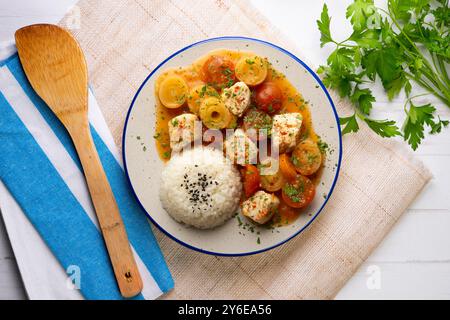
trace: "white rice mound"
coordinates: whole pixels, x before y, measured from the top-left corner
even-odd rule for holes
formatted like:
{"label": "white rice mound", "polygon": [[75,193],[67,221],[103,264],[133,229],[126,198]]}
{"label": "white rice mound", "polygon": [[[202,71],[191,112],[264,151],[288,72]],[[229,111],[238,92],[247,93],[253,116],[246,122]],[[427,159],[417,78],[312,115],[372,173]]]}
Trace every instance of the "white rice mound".
{"label": "white rice mound", "polygon": [[162,172],[160,188],[160,198],[162,205],[172,218],[179,222],[202,229],[213,228],[223,224],[235,214],[238,209],[242,191],[242,185],[239,172],[230,162],[226,160],[221,151],[201,147],[197,147],[190,150],[186,150],[180,154],[174,154]]}

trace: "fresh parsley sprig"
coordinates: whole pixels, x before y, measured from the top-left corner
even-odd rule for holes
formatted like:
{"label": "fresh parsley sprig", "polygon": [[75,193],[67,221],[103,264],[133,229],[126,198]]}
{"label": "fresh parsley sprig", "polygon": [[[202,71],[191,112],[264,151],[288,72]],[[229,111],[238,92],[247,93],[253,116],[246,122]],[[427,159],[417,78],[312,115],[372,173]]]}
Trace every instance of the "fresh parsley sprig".
{"label": "fresh parsley sprig", "polygon": [[[318,72],[323,75],[323,81],[326,86],[337,90],[341,97],[348,97],[354,106],[354,114],[339,119],[343,127],[342,134],[359,131],[359,123],[364,122],[375,132],[383,137],[402,136],[415,151],[424,137],[425,127],[429,128],[431,134],[440,133],[443,127],[448,127],[449,121],[441,119],[436,113],[436,108],[429,104],[417,106],[412,102],[415,98],[425,95],[434,95],[450,108],[450,80],[447,68],[450,63],[450,15],[449,0],[388,0],[387,10],[375,6],[373,0],[355,0],[347,7],[346,16],[353,28],[352,34],[343,41],[336,41],[332,36],[330,30],[331,21],[326,3],[317,24],[321,34],[321,46],[330,43],[335,45],[335,49],[327,59],[327,65],[319,67]],[[407,97],[404,109],[406,114],[406,119],[400,129],[393,120],[376,120],[369,117],[376,100],[368,86],[376,81],[378,76],[390,101],[403,90]],[[425,94],[411,95],[413,81],[425,90]]]}

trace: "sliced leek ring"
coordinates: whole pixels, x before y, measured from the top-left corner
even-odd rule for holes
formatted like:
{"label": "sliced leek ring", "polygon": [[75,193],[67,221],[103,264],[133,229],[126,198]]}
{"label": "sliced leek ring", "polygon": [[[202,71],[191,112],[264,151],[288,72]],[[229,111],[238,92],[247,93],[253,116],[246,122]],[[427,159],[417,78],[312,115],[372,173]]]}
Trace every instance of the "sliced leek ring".
{"label": "sliced leek ring", "polygon": [[226,108],[224,104],[219,98],[215,97],[208,97],[203,100],[200,107],[199,111],[200,117],[202,121],[208,128],[213,129],[221,129],[227,127],[230,122],[232,118],[230,111]]}
{"label": "sliced leek ring", "polygon": [[171,109],[181,107],[185,102],[187,98],[188,91],[188,87],[185,81],[182,77],[176,75],[172,75],[163,80],[160,85],[158,94],[161,102],[164,106]]}
{"label": "sliced leek ring", "polygon": [[236,77],[241,81],[245,83],[250,86],[254,86],[260,84],[266,79],[268,70],[266,60],[258,56],[251,56],[249,57],[244,57],[240,59],[236,65],[235,70]]}
{"label": "sliced leek ring", "polygon": [[204,99],[208,97],[218,97],[219,95],[217,91],[211,86],[209,86],[205,84],[199,84],[190,90],[187,100],[188,106],[191,112],[198,115],[201,104]]}

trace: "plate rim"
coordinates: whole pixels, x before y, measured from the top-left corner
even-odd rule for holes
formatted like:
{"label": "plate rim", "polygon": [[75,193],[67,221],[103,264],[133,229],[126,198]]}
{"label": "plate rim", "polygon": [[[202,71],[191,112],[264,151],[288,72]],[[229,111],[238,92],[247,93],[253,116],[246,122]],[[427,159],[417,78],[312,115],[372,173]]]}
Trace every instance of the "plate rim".
{"label": "plate rim", "polygon": [[[221,36],[201,40],[193,43],[178,50],[170,55],[156,66],[146,77],[139,87],[134,96],[128,109],[124,123],[122,138],[122,157],[125,175],[128,183],[138,204],[146,215],[155,226],[167,236],[174,241],[192,250],[210,255],[219,256],[225,256],[232,257],[253,255],[271,250],[284,244],[296,237],[312,224],[325,207],[332,195],[338,179],[341,167],[342,155],[342,134],[340,126],[339,119],[334,103],[327,89],[319,77],[310,67],[294,54],[283,48],[270,42],[256,38],[241,36]],[[154,220],[144,207],[139,199],[133,186],[128,172],[126,160],[126,146],[125,142],[126,132],[130,115],[136,100],[144,86],[154,73],[162,67],[165,63],[181,53],[193,47],[202,44],[222,40],[240,40],[251,41],[264,44],[284,53],[302,65],[315,79],[319,84],[331,105],[334,116],[336,121],[339,139],[339,153],[336,171],[328,196],[322,205],[307,223],[301,228],[293,234],[284,240],[266,248],[259,250],[241,253],[227,253],[215,252],[199,248],[189,244],[179,239],[167,231]]]}

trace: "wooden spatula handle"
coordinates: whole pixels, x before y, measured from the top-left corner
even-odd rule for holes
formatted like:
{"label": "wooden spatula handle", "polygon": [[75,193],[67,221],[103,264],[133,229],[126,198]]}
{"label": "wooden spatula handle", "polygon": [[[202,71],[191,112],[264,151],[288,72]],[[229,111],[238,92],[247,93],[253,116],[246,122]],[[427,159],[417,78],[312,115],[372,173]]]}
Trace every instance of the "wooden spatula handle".
{"label": "wooden spatula handle", "polygon": [[127,235],[117,204],[96,150],[90,131],[87,118],[79,117],[76,122],[81,121],[78,125],[68,125],[67,128],[71,136],[79,156],[87,182],[88,187],[110,258],[121,294],[125,297],[133,297],[141,292],[143,285],[129,242]]}

